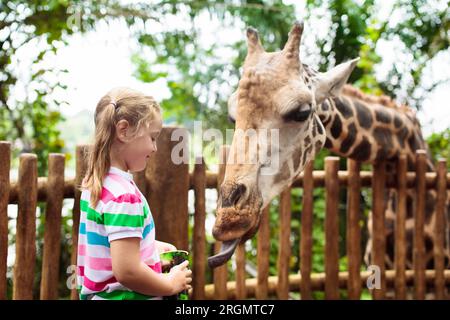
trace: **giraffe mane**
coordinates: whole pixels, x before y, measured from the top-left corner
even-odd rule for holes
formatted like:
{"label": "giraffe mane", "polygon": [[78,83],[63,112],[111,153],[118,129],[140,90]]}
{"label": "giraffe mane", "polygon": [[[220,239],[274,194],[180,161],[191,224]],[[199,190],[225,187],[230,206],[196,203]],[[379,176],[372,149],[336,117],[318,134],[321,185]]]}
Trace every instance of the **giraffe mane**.
{"label": "giraffe mane", "polygon": [[364,93],[359,89],[347,83],[343,88],[342,93],[346,95],[355,97],[365,102],[369,103],[378,104],[390,108],[395,109],[398,111],[406,113],[415,117],[414,111],[407,105],[398,103],[390,97],[386,95],[377,96]]}

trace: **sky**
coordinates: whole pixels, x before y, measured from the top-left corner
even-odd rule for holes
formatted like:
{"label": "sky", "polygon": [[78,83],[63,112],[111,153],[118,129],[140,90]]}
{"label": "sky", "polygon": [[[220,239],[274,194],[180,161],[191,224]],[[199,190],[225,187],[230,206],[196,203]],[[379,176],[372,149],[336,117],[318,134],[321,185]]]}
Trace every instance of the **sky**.
{"label": "sky", "polygon": [[[67,119],[84,110],[93,111],[98,100],[110,89],[117,86],[128,86],[142,91],[149,92],[159,101],[171,95],[165,84],[164,80],[159,80],[152,84],[144,83],[136,79],[133,75],[135,68],[131,61],[131,55],[139,49],[136,42],[127,26],[124,22],[116,21],[108,24],[104,23],[98,24],[96,30],[81,35],[77,34],[68,38],[68,45],[60,48],[55,55],[51,55],[43,61],[45,65],[69,70],[67,74],[60,75],[64,83],[68,86],[67,90],[54,92],[54,96],[69,103],[61,109]],[[441,131],[450,126],[450,111],[447,105],[450,91],[450,82],[436,88],[423,103],[422,110],[418,114],[425,136],[435,132]],[[426,82],[447,77],[450,73],[450,52],[449,50],[434,59],[426,69]],[[395,60],[405,58],[394,55],[396,43],[380,43],[379,49],[383,57],[383,62],[377,70],[377,74],[382,75]],[[224,38],[223,31],[218,32],[218,25],[206,18],[199,20],[208,28],[203,28],[202,37],[205,44]],[[305,1],[298,1],[290,0],[284,2],[296,4],[296,13],[299,19],[303,18]],[[236,29],[227,33],[226,37],[243,38],[245,26],[236,26]],[[314,41],[305,34],[303,45],[314,51]],[[386,15],[390,8],[389,2],[382,1],[381,5],[380,16]],[[31,51],[24,49],[19,55],[18,62],[27,61],[27,55]],[[20,63],[23,73],[28,72],[26,63]],[[391,17],[392,22],[402,17]],[[314,62],[308,61],[309,57],[305,57],[304,62]],[[22,89],[22,95],[26,93],[26,88]],[[178,20],[172,23],[183,23]],[[20,90],[16,93],[20,96]]]}

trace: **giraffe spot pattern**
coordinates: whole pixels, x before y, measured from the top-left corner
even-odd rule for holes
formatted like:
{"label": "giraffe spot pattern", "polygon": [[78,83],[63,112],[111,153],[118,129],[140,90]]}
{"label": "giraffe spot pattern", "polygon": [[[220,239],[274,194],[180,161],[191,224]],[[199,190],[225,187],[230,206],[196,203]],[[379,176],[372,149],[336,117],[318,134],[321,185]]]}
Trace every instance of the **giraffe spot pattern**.
{"label": "giraffe spot pattern", "polygon": [[290,171],[287,160],[286,162],[284,162],[280,172],[274,177],[274,185],[278,184],[280,182],[286,181],[290,176]]}
{"label": "giraffe spot pattern", "polygon": [[366,137],[363,137],[362,141],[357,145],[350,155],[350,158],[357,160],[362,161],[368,160],[370,156],[371,146],[369,142]]}
{"label": "giraffe spot pattern", "polygon": [[334,101],[337,108],[345,119],[347,119],[353,116],[353,111],[347,99],[341,98],[336,98]]}
{"label": "giraffe spot pattern", "polygon": [[379,127],[374,129],[373,134],[373,135],[375,139],[382,148],[387,152],[387,150],[391,149],[393,145],[392,146],[392,142],[391,131],[385,128],[384,128]]}
{"label": "giraffe spot pattern", "polygon": [[312,146],[310,144],[305,150],[302,157],[302,164],[303,166],[306,162],[306,159],[309,154],[311,153]]}
{"label": "giraffe spot pattern", "polygon": [[293,158],[293,166],[295,171],[297,171],[299,169],[302,153],[301,154],[302,148],[300,147],[294,151]]}
{"label": "giraffe spot pattern", "polygon": [[360,102],[356,101],[354,101],[354,103],[356,111],[358,121],[361,127],[364,128],[368,129],[372,126],[373,120],[371,115],[367,107],[363,106]]}
{"label": "giraffe spot pattern", "polygon": [[350,148],[354,143],[356,139],[356,127],[354,123],[351,123],[348,127],[348,133],[346,137],[342,142],[341,147],[341,152],[346,153],[348,152]]}
{"label": "giraffe spot pattern", "polygon": [[394,118],[394,124],[396,128],[400,128],[402,126],[402,122],[399,116],[395,115]]}
{"label": "giraffe spot pattern", "polygon": [[405,142],[409,132],[408,133],[408,129],[405,127],[404,127],[396,134],[397,140],[401,148],[404,148],[405,146]]}
{"label": "giraffe spot pattern", "polygon": [[342,130],[342,123],[340,119],[339,115],[336,114],[330,130],[333,138],[337,139],[340,135]]}
{"label": "giraffe spot pattern", "polygon": [[377,121],[382,123],[389,124],[391,123],[391,118],[390,114],[387,111],[383,110],[378,110],[375,112],[375,116]]}

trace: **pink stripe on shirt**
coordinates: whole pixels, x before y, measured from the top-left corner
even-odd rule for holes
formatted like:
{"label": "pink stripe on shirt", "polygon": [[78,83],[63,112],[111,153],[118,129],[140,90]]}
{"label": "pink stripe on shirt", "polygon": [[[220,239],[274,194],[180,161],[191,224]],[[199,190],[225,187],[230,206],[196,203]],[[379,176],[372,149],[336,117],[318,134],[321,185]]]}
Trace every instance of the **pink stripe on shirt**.
{"label": "pink stripe on shirt", "polygon": [[158,273],[162,273],[162,266],[160,262],[155,263],[157,264],[152,265],[148,265],[151,269]]}
{"label": "pink stripe on shirt", "polygon": [[86,254],[86,246],[81,244],[79,244],[78,247],[78,256],[85,256]]}
{"label": "pink stripe on shirt", "polygon": [[108,271],[112,271],[112,262],[110,258],[104,258],[90,257],[86,257],[86,262],[85,264],[90,268],[96,270]]}
{"label": "pink stripe on shirt", "polygon": [[102,282],[95,282],[91,280],[85,275],[84,274],[83,284],[85,287],[92,291],[103,291],[107,285],[112,283],[116,283],[117,281],[115,277],[112,277]]}
{"label": "pink stripe on shirt", "polygon": [[124,193],[117,197],[114,196],[107,188],[103,187],[102,190],[101,200],[103,203],[107,203],[109,201],[113,201],[117,203],[140,203],[141,201],[140,197],[138,195],[129,193]]}

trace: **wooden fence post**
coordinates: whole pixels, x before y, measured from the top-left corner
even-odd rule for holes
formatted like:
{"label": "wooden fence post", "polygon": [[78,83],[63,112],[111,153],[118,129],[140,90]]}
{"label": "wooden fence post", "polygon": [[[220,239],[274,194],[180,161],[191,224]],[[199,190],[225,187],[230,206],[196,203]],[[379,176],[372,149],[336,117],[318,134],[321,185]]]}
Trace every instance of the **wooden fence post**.
{"label": "wooden fence post", "polygon": [[360,216],[360,194],[361,190],[360,167],[360,163],[351,159],[347,159],[348,179],[347,208],[347,243],[346,243],[348,259],[348,270],[349,274],[348,283],[348,298],[354,300],[359,300],[361,293],[361,278],[360,274],[361,262],[361,252],[360,243],[361,239]]}
{"label": "wooden fence post", "polygon": [[270,208],[270,204],[265,208],[263,209],[262,214],[259,230],[257,236],[257,277],[256,290],[255,295],[256,299],[268,299],[268,282],[269,272],[270,240],[270,227],[269,220]]}
{"label": "wooden fence post", "polygon": [[381,161],[374,164],[373,168],[372,187],[372,259],[371,264],[377,267],[381,274],[374,274],[375,277],[380,277],[380,288],[373,288],[372,293],[374,299],[384,299],[385,297],[386,284],[385,265],[385,211],[386,207],[385,200],[385,191],[386,173],[385,162]]}
{"label": "wooden fence post", "polygon": [[235,255],[236,259],[236,299],[241,300],[242,300],[246,299],[247,291],[246,293],[245,274],[245,265],[246,261],[245,252],[245,243],[241,243],[237,246]]}
{"label": "wooden fence post", "polygon": [[279,238],[279,245],[277,265],[278,273],[277,295],[279,299],[287,300],[289,296],[289,263],[291,252],[290,248],[291,216],[291,188],[289,187],[283,191],[280,196],[280,206],[279,213],[280,217]]}
{"label": "wooden fence post", "polygon": [[[73,223],[72,228],[72,247],[71,262],[71,266],[77,266],[78,235],[79,230],[80,218],[80,204],[81,192],[79,188],[86,173],[87,167],[87,157],[90,146],[86,145],[78,145],[76,148],[76,175],[74,183],[74,204],[72,214]],[[79,300],[78,292],[76,287],[76,283],[72,283],[73,287],[71,290],[71,300]],[[69,270],[75,271],[77,270],[69,267],[68,271]]]}
{"label": "wooden fence post", "polygon": [[[222,300],[227,298],[227,262],[224,265],[217,267],[213,270],[214,286],[214,299]],[[217,187],[218,193],[222,183],[224,179],[226,165],[229,152],[229,146],[221,146],[219,153],[219,169],[217,177]],[[220,251],[221,243],[220,241],[216,241],[214,245],[214,250],[216,254]]]}
{"label": "wooden fence post", "polygon": [[168,127],[164,127],[158,139],[158,150],[150,159],[146,169],[147,187],[147,197],[150,209],[155,222],[156,230],[156,239],[171,243],[179,249],[185,250],[189,250],[188,235],[188,202],[189,180],[189,165],[188,132],[185,128]]}
{"label": "wooden fence post", "polygon": [[61,215],[64,196],[65,159],[64,154],[49,154],[48,169],[47,198],[47,202],[45,224],[44,241],[40,295],[40,300],[58,299],[59,262],[60,256],[61,222]]}
{"label": "wooden fence post", "polygon": [[205,251],[206,247],[205,224],[206,216],[205,200],[206,178],[206,166],[203,157],[200,157],[195,165],[193,177],[193,185],[195,196],[195,212],[194,217],[193,244],[193,252],[194,256],[193,265],[193,300],[205,300],[205,293],[206,253]]}
{"label": "wooden fence post", "polygon": [[445,232],[446,217],[445,216],[447,191],[446,188],[446,178],[447,168],[445,159],[439,159],[436,170],[437,172],[437,180],[436,189],[437,193],[436,206],[436,213],[434,250],[435,270],[436,274],[435,279],[436,298],[441,300],[446,298],[446,292],[444,273],[445,268],[444,263],[444,254]]}
{"label": "wooden fence post", "polygon": [[145,174],[146,174],[145,170],[141,170],[143,171],[133,173],[133,180],[140,191],[143,195],[147,195],[147,185],[146,178]]}
{"label": "wooden fence post", "polygon": [[35,273],[36,253],[36,217],[37,195],[37,156],[33,154],[22,154],[20,157],[19,172],[19,190],[18,213],[16,231],[16,259],[14,267],[13,296],[13,300],[29,300],[33,299],[33,285]]}
{"label": "wooden fence post", "polygon": [[398,178],[398,198],[396,211],[395,234],[395,293],[396,299],[400,299],[402,300],[406,299],[406,229],[406,212],[407,190],[406,182],[407,164],[407,158],[405,154],[399,155],[397,172]]}
{"label": "wooden fence post", "polygon": [[312,299],[311,286],[312,255],[312,248],[313,242],[312,238],[313,218],[313,192],[314,188],[313,171],[313,161],[309,161],[306,165],[303,172],[304,173],[303,184],[303,203],[301,215],[301,227],[300,250],[300,273],[301,275],[300,292],[302,300],[308,300]]}
{"label": "wooden fence post", "polygon": [[339,245],[338,241],[339,233],[338,210],[339,192],[338,176],[339,162],[339,157],[325,157],[325,178],[326,200],[325,234],[325,271],[326,275],[325,290],[325,298],[330,300],[339,299]]}
{"label": "wooden fence post", "polygon": [[7,265],[8,243],[8,215],[7,213],[9,200],[10,180],[11,147],[11,143],[4,141],[0,141],[0,300],[7,300]]}
{"label": "wooden fence post", "polygon": [[424,235],[425,213],[425,207],[426,187],[425,183],[426,165],[426,151],[422,150],[416,150],[416,207],[414,219],[414,249],[413,257],[415,277],[414,276],[415,292],[415,299],[421,300],[425,299],[426,288],[425,277],[425,246]]}

